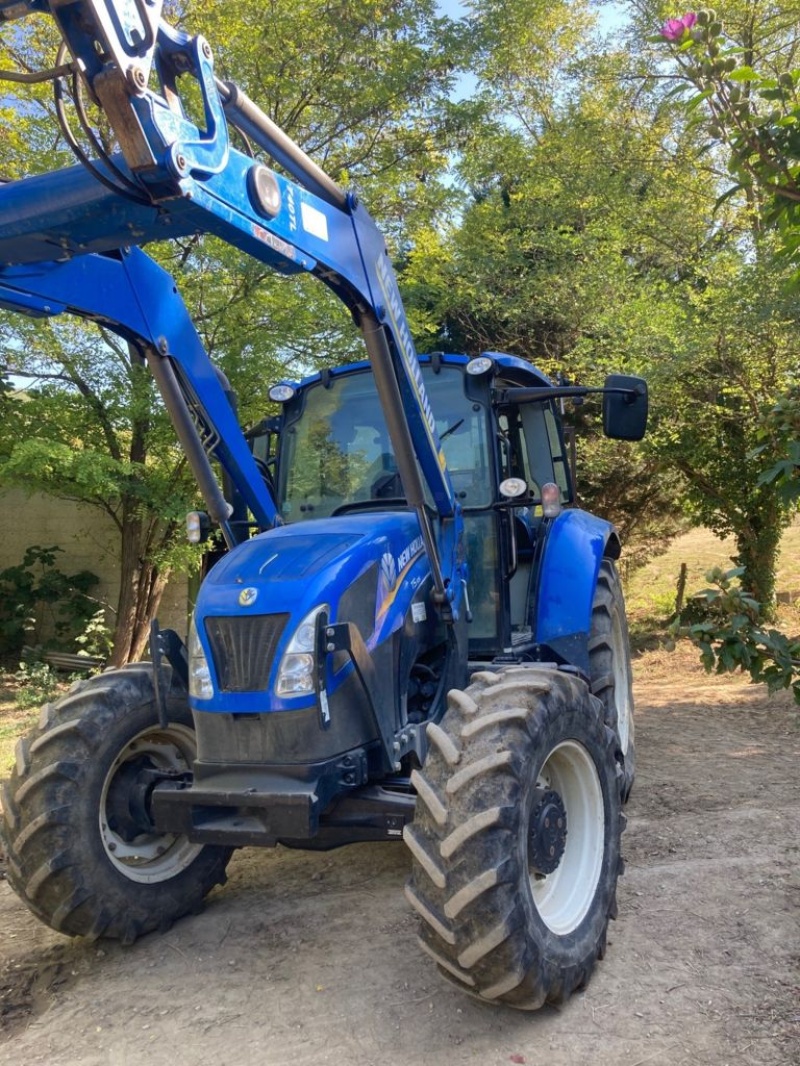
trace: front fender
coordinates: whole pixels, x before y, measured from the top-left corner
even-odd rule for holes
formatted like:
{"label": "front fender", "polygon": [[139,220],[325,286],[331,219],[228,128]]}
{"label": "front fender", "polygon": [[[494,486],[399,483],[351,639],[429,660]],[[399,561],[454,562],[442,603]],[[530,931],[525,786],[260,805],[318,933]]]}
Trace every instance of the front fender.
{"label": "front fender", "polygon": [[536,595],[535,622],[535,638],[537,643],[548,647],[566,662],[588,673],[588,639],[591,626],[592,606],[601,563],[605,556],[616,557],[619,553],[619,543],[615,527],[610,523],[578,509],[562,511],[547,529]]}

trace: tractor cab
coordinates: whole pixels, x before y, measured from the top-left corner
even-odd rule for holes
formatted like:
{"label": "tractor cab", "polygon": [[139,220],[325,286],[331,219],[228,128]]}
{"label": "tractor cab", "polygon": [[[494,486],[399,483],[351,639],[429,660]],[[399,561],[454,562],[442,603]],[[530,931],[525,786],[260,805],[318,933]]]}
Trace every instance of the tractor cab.
{"label": "tractor cab", "polygon": [[[536,565],[539,528],[545,518],[542,500],[543,485],[551,492],[548,517],[553,517],[572,500],[571,476],[556,401],[546,398],[524,403],[498,402],[511,389],[523,387],[553,388],[548,379],[527,362],[495,353],[475,359],[454,355],[435,355],[421,358],[422,373],[455,496],[463,512],[472,622],[469,628],[470,659],[487,662],[533,642],[532,623],[528,608]],[[367,362],[313,375],[298,385],[282,382],[271,394],[282,402],[275,480],[277,503],[284,523],[289,524],[353,513],[399,510],[407,508],[393,450],[379,406],[374,378]]]}

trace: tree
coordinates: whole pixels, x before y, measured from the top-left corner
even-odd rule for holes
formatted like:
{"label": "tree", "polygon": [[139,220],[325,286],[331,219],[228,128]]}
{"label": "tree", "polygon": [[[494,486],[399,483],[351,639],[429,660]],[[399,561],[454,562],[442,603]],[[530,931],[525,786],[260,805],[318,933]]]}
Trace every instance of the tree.
{"label": "tree", "polygon": [[93,505],[109,517],[119,532],[121,584],[115,615],[113,663],[120,664],[141,655],[146,645],[150,619],[157,607],[171,568],[180,561],[181,541],[175,536],[193,496],[184,461],[179,454],[164,412],[154,403],[153,384],[145,367],[110,335],[103,337],[70,322],[14,324],[13,335],[3,329],[0,336],[7,344],[29,343],[25,360],[19,359],[35,382],[27,392],[3,399],[2,437],[5,455],[0,467],[3,482]]}
{"label": "tree", "polygon": [[[800,252],[800,160],[798,78],[796,67],[798,9],[790,2],[776,6],[751,2],[743,8],[734,2],[725,4],[726,31],[714,11],[691,12],[665,23],[653,43],[671,42],[677,71],[677,92],[686,96],[685,105],[709,140],[709,151],[727,155],[728,170],[737,183],[722,194],[721,201],[740,194],[749,206],[756,240],[753,270],[776,277],[781,258],[796,263]],[[706,667],[720,672],[740,668],[771,688],[792,687],[796,701],[800,701],[800,683],[797,676],[799,642],[763,624],[770,615],[772,582],[759,590],[745,566],[725,574],[719,571],[707,575],[715,587],[705,592],[709,617],[688,627],[677,621],[676,630],[689,636],[701,650]],[[772,399],[757,431],[758,445],[745,454],[746,470],[760,466],[755,487],[764,500],[763,534],[774,541],[784,519],[800,495],[800,449],[796,440],[800,419],[800,397],[794,377],[784,375],[782,396]],[[761,319],[759,351],[773,348],[775,318],[767,325],[778,296],[792,305],[787,319],[794,320],[794,298],[800,272],[790,285],[784,271],[777,292],[774,283],[749,307],[749,320]],[[757,238],[764,231],[776,231],[782,247],[779,255],[764,241]],[[793,362],[796,366],[796,345],[792,345]],[[750,560],[751,572],[759,560]],[[747,562],[740,549],[739,562]]]}
{"label": "tree", "polygon": [[[547,98],[519,89],[526,82],[513,76],[513,52],[486,90],[498,106],[466,147],[459,169],[469,193],[459,224],[419,235],[403,278],[417,329],[430,349],[445,346],[472,353],[497,347],[530,359],[551,375],[565,370],[571,379],[598,385],[608,370],[648,373],[653,365],[671,358],[683,343],[679,328],[686,289],[695,284],[698,267],[728,235],[705,225],[698,206],[708,182],[696,164],[694,146],[674,141],[671,115],[660,115],[646,92],[625,82],[626,58],[611,54],[601,62],[578,55],[571,67],[563,56],[565,88]],[[639,560],[682,526],[682,478],[673,472],[674,464],[657,452],[604,441],[597,434],[597,421],[579,415],[580,495],[586,505],[614,518],[624,535],[639,537]],[[654,394],[654,422],[671,417],[673,412]],[[570,47],[589,47],[592,39],[584,35]]]}
{"label": "tree", "polygon": [[732,534],[736,542],[735,565],[742,568],[743,587],[771,614],[774,604],[775,567],[782,533],[790,518],[791,509],[764,477],[780,455],[778,442],[762,438],[763,415],[785,391],[793,376],[797,355],[797,332],[800,321],[794,297],[786,288],[786,271],[769,252],[765,237],[759,244],[759,254],[747,262],[735,251],[716,258],[713,271],[702,290],[693,293],[687,305],[683,328],[684,342],[671,364],[652,368],[651,384],[674,409],[673,417],[656,427],[652,444],[664,459],[673,463],[685,478],[689,505],[695,518],[722,537]]}
{"label": "tree", "polygon": [[[735,182],[723,195],[743,194],[752,209],[756,229],[777,231],[781,256],[793,265],[793,288],[800,284],[800,72],[796,67],[799,44],[797,5],[786,0],[778,7],[755,3],[743,9],[733,2],[724,6],[725,25],[708,9],[666,22],[652,42],[671,45],[678,76],[678,90],[711,141],[710,146],[727,154],[728,169]],[[758,452],[782,450],[783,454],[761,476],[761,485],[776,489],[783,505],[800,500],[800,465],[796,429],[800,416],[796,388],[789,388],[772,406],[763,421],[761,436],[766,443]]]}
{"label": "tree", "polygon": [[[564,369],[571,378],[594,383],[609,369],[643,373],[651,381],[652,427],[645,445],[634,450],[598,440],[579,410],[583,502],[613,517],[627,534],[644,528],[655,543],[679,527],[686,514],[723,534],[734,533],[749,592],[771,603],[775,554],[787,511],[764,481],[777,453],[763,435],[761,414],[779,399],[796,365],[796,313],[781,293],[781,275],[745,196],[732,196],[720,202],[721,159],[667,91],[672,85],[648,56],[629,50],[592,57],[584,10],[578,6],[577,33],[551,34],[567,48],[557,55],[545,45],[544,54],[557,73],[534,86],[527,82],[523,56],[533,49],[539,26],[532,19],[520,47],[513,15],[510,36],[482,69],[483,92],[495,109],[466,147],[460,169],[470,194],[458,227],[430,233],[411,258],[405,284],[430,347],[449,345],[472,352],[498,346],[529,358],[551,374]],[[506,0],[504,11],[523,8]]]}

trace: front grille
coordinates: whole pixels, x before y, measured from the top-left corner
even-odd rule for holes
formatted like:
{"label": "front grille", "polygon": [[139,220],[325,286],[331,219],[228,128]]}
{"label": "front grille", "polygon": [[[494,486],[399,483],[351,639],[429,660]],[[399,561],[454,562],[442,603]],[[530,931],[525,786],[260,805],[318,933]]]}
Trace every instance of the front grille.
{"label": "front grille", "polygon": [[217,676],[222,691],[231,692],[259,691],[267,688],[275,650],[289,617],[288,613],[246,617],[206,617],[205,622],[206,633],[210,644]]}

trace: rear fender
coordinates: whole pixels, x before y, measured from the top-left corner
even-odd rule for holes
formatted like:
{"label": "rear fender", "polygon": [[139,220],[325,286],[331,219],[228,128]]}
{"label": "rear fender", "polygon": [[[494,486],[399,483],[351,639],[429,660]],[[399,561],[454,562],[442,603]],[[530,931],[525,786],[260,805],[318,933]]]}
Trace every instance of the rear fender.
{"label": "rear fender", "polygon": [[536,593],[535,616],[535,641],[561,660],[588,674],[588,639],[591,627],[592,608],[600,567],[604,557],[618,558],[620,548],[618,536],[613,524],[578,509],[571,509],[563,512],[544,529],[545,540]]}

